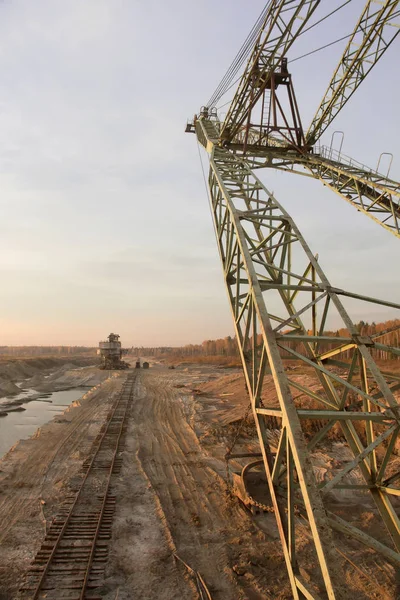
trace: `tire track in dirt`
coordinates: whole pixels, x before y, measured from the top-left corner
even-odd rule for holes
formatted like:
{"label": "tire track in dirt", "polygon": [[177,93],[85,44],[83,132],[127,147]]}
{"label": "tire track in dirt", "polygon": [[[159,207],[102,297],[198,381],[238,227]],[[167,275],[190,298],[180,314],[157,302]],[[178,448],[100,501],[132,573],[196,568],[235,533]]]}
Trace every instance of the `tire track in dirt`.
{"label": "tire track in dirt", "polygon": [[243,549],[251,543],[250,536],[255,531],[251,519],[240,507],[227,496],[225,483],[210,467],[195,433],[187,421],[188,411],[184,404],[192,402],[191,398],[180,395],[172,386],[176,383],[174,376],[160,370],[140,373],[143,387],[142,397],[135,402],[134,411],[139,447],[138,456],[142,466],[159,500],[174,544],[180,557],[194,569],[200,572],[209,587],[214,600],[230,600],[267,598],[246,585],[242,587],[232,570],[232,565],[238,554],[237,548]]}
{"label": "tire track in dirt", "polygon": [[162,507],[149,479],[138,457],[140,432],[143,432],[142,422],[133,417],[136,408],[141,402],[144,389],[138,377],[135,383],[136,390],[134,403],[128,416],[128,425],[125,440],[122,470],[118,480],[113,483],[112,489],[117,498],[110,550],[110,556],[101,596],[105,600],[130,600],[134,599],[147,600],[170,600],[175,597],[184,600],[199,600],[193,583],[182,570],[173,556],[176,550]]}

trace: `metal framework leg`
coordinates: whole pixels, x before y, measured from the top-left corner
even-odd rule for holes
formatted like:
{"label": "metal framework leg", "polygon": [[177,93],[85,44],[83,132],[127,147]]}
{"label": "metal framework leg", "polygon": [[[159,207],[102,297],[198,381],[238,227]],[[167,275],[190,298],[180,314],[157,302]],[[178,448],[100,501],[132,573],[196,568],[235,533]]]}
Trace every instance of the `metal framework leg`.
{"label": "metal framework leg", "polygon": [[[376,342],[359,334],[338,297],[342,291],[332,287],[290,216],[244,162],[231,153],[208,142],[212,127],[205,122],[197,136],[210,152],[209,184],[214,224],[246,382],[251,401],[266,473],[294,598],[341,598],[341,574],[336,573],[334,566],[337,561],[332,540],[332,528],[343,532],[384,554],[390,560],[400,563],[400,523],[391,502],[392,495],[400,495],[392,457],[399,430],[399,406],[392,392],[399,387],[399,377],[382,375],[369,350]],[[388,533],[388,545],[374,539],[344,520],[326,511],[325,501],[331,493],[344,488],[370,495]],[[313,464],[313,452],[334,426],[339,428],[348,448],[348,461],[328,474],[322,484],[317,484]],[[306,582],[300,575],[301,559],[307,552],[315,557],[319,570],[312,582]],[[268,420],[272,415],[280,424],[280,442],[277,453],[272,452],[267,435]],[[276,402],[265,405],[262,394],[267,365],[271,371],[276,391]],[[300,509],[306,518],[311,541],[308,548],[297,552],[301,524],[297,516]],[[325,332],[333,319],[349,332],[345,337],[333,337]],[[296,359],[292,364],[304,366],[305,377],[288,368],[288,358]],[[379,349],[392,350],[380,344]]]}

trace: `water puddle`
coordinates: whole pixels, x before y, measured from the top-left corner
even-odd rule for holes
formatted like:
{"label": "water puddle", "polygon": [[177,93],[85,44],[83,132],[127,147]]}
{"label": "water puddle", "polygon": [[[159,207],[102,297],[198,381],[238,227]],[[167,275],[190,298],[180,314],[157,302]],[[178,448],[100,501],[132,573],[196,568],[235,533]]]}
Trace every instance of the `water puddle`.
{"label": "water puddle", "polygon": [[[35,390],[31,388],[23,388],[21,392],[17,394],[11,396],[0,398],[0,411],[5,410],[7,413],[7,405],[13,405],[22,404],[20,400],[26,399],[34,395],[39,396],[39,393]],[[16,385],[19,387],[23,385],[23,383],[17,383]]]}
{"label": "water puddle", "polygon": [[22,391],[21,393],[10,398],[3,398],[0,402],[0,409],[2,404],[23,400],[20,404],[11,408],[7,409],[7,416],[0,416],[0,459],[18,440],[29,438],[38,428],[52,419],[55,415],[64,411],[66,407],[79,398],[87,391],[87,388],[77,388],[69,390],[59,391],[46,394],[40,395],[41,399],[22,402],[25,398],[27,399],[38,392],[31,389]]}

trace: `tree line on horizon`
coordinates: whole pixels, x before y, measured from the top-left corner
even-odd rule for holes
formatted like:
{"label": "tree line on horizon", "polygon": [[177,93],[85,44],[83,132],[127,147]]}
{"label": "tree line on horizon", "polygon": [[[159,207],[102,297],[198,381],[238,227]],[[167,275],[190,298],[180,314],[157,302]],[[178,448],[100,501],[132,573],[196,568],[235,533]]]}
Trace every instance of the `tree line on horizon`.
{"label": "tree line on horizon", "polygon": [[[206,340],[199,344],[189,344],[177,347],[169,346],[147,347],[132,347],[131,351],[133,355],[142,356],[152,356],[160,358],[169,356],[178,357],[199,357],[210,356],[233,357],[237,358],[239,354],[236,338],[231,336],[226,337],[213,340]],[[372,337],[382,334],[378,339],[379,343],[398,348],[400,348],[400,318],[379,323],[361,321],[355,325],[360,335]],[[395,359],[400,360],[400,356],[390,355],[383,351],[372,347],[371,351],[373,358],[381,360],[391,360]],[[348,329],[343,328],[335,331],[326,331],[325,335],[333,338],[338,337],[349,337]],[[294,350],[301,347],[302,342],[290,342],[286,344]],[[328,350],[337,345],[333,339],[332,344],[328,343],[324,344],[324,350]],[[282,350],[281,354],[283,358],[290,358],[291,354]],[[343,358],[350,357],[351,350],[342,353]],[[258,335],[258,343],[261,343],[261,335]],[[307,333],[311,334],[311,330]]]}
{"label": "tree line on horizon", "polygon": [[92,354],[97,350],[93,347],[60,345],[54,346],[5,346],[0,346],[0,356],[21,357],[44,356],[60,356],[82,354]]}

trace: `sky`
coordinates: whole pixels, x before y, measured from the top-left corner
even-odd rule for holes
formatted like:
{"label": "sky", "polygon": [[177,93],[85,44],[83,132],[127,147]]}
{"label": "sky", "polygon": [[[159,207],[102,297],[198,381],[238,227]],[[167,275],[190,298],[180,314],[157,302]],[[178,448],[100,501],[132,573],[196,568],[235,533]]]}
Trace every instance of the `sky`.
{"label": "sky", "polygon": [[[4,0],[0,4],[0,328],[0,345],[45,344],[95,345],[111,331],[120,333],[123,345],[179,345],[232,335],[233,329],[195,137],[184,133],[186,121],[206,103],[230,64],[265,4],[261,1],[219,0],[146,0]],[[399,301],[399,241],[319,183],[307,178],[269,170],[262,173],[262,180],[293,217],[333,285],[361,294]],[[398,38],[321,139],[329,146],[333,130],[344,130],[343,152],[374,168],[382,151],[394,153],[390,177],[400,180],[400,164],[397,61],[400,45]],[[345,41],[293,63],[292,74],[303,123],[307,127],[320,101],[344,47]],[[353,0],[348,6],[298,40],[288,56],[290,60],[350,32],[366,1]],[[352,301],[345,304],[354,320],[380,321],[400,316],[394,309]],[[314,21],[342,2],[323,0],[315,15]]]}

